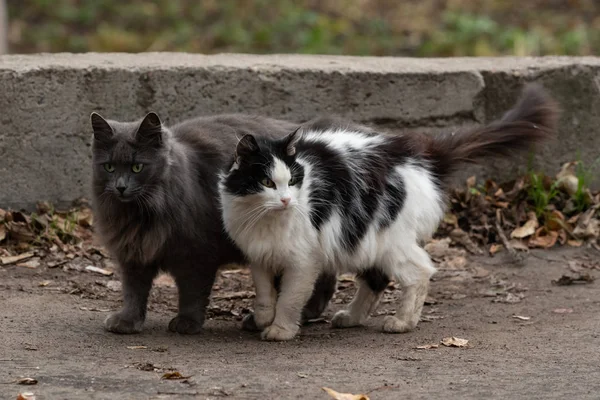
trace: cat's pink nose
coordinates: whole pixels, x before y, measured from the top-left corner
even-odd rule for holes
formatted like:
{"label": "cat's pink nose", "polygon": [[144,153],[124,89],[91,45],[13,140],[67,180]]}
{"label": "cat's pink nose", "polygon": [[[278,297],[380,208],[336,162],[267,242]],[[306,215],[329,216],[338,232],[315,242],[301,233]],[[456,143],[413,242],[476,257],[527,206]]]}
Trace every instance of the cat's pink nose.
{"label": "cat's pink nose", "polygon": [[284,197],[280,199],[282,203],[284,206],[288,206],[291,200],[291,198],[289,197]]}

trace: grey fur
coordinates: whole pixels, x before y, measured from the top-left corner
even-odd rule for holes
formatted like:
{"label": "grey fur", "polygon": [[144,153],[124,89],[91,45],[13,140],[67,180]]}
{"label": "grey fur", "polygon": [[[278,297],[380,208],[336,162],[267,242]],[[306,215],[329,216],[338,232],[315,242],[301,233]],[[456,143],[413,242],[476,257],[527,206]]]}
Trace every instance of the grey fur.
{"label": "grey fur", "polygon": [[[237,115],[225,115],[188,120],[169,129],[162,125],[157,115],[152,113],[135,122],[110,121],[93,112],[91,119],[94,132],[93,151],[93,204],[97,230],[104,244],[119,263],[123,285],[124,306],[122,310],[109,316],[104,323],[108,331],[119,333],[139,333],[145,320],[147,301],[153,279],[161,269],[173,275],[179,290],[179,312],[169,325],[169,330],[181,333],[199,333],[204,321],[205,311],[218,266],[231,263],[244,263],[244,257],[224,232],[219,211],[217,191],[217,174],[233,162],[233,151],[239,138],[246,134],[270,134],[281,138],[298,126],[292,123],[255,116]],[[305,311],[307,318],[320,315],[331,297],[335,286],[335,277],[324,275],[315,287],[315,291]],[[143,169],[135,173],[131,168],[138,163],[143,163]]]}

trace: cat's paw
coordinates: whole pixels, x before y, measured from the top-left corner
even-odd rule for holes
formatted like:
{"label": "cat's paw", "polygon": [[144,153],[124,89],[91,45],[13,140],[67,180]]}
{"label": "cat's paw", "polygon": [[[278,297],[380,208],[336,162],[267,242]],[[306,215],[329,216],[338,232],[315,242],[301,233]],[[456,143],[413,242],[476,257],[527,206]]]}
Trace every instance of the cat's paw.
{"label": "cat's paw", "polygon": [[260,331],[256,324],[253,313],[252,313],[245,316],[242,321],[242,329],[247,331],[254,332]]}
{"label": "cat's paw", "polygon": [[254,320],[257,330],[262,330],[267,327],[271,325],[275,318],[275,308],[256,308],[254,314]]}
{"label": "cat's paw", "polygon": [[383,332],[390,333],[405,333],[413,330],[416,324],[409,322],[403,321],[399,319],[394,316],[386,316],[384,319],[382,328]]}
{"label": "cat's paw", "polygon": [[355,327],[361,325],[360,321],[358,321],[354,318],[352,316],[348,310],[339,310],[334,316],[331,321],[332,327],[337,328],[344,328]]}
{"label": "cat's paw", "polygon": [[104,323],[105,329],[110,332],[124,334],[133,334],[141,332],[144,321],[137,319],[133,319],[121,313],[113,313],[107,317]]}
{"label": "cat's paw", "polygon": [[271,325],[264,329],[261,334],[261,339],[268,341],[287,341],[293,339],[299,331],[299,326],[295,325],[288,327],[283,327],[276,325]]}
{"label": "cat's paw", "polygon": [[168,327],[170,331],[182,334],[196,334],[201,332],[204,321],[204,318],[195,317],[188,315],[176,315],[170,322]]}

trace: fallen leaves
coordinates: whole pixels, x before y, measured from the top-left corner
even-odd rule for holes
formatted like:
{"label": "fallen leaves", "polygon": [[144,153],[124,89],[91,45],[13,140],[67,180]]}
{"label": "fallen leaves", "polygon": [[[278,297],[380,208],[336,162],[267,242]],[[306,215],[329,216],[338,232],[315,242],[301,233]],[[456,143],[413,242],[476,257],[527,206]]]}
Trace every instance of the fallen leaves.
{"label": "fallen leaves", "polygon": [[466,339],[459,338],[455,337],[447,337],[442,339],[441,344],[448,347],[458,347],[462,348],[463,347],[467,347],[469,341]]}
{"label": "fallen leaves", "polygon": [[449,235],[455,244],[462,246],[474,255],[484,245],[492,256],[505,248],[519,260],[523,257],[515,252],[532,248],[550,248],[560,244],[578,247],[587,243],[600,250],[600,192],[592,193],[585,185],[586,181],[579,181],[581,170],[579,162],[565,164],[555,179],[547,176],[531,174],[515,181],[499,184],[489,179],[480,185],[473,176],[468,179],[464,188],[452,190],[450,197],[451,207],[445,215],[435,238]]}
{"label": "fallen leaves", "polygon": [[493,303],[497,303],[512,304],[519,303],[524,297],[525,296],[521,293],[507,293],[503,295],[498,297],[497,297],[492,300]]}
{"label": "fallen leaves", "polygon": [[322,391],[323,390],[334,399],[337,400],[369,400],[368,396],[364,394],[358,394],[358,395],[346,393],[340,393],[334,390],[327,387],[322,387]]}
{"label": "fallen leaves", "polygon": [[423,345],[417,346],[414,348],[418,350],[423,350],[438,349],[440,344],[444,346],[449,347],[465,348],[468,347],[469,340],[452,336],[453,337],[446,337],[441,340],[439,344],[435,343],[431,343]]}
{"label": "fallen leaves", "polygon": [[35,385],[39,382],[36,379],[28,377],[24,377],[17,380],[17,384],[24,385]]}
{"label": "fallen leaves", "polygon": [[0,262],[4,265],[12,264],[30,258],[34,256],[34,253],[30,252],[26,252],[28,253],[23,253],[18,255],[12,256],[10,256],[0,257]]}
{"label": "fallen leaves", "polygon": [[90,266],[86,266],[85,269],[87,271],[92,272],[106,276],[111,276],[115,273],[113,271],[105,270],[107,269],[99,268],[94,266],[88,265]]}
{"label": "fallen leaves", "polygon": [[166,380],[181,380],[188,379],[192,376],[185,376],[180,373],[181,372],[175,371],[171,371],[164,373],[161,377],[161,379]]}
{"label": "fallen leaves", "polygon": [[576,284],[588,284],[594,282],[595,278],[591,274],[587,273],[580,273],[576,275],[571,275],[563,274],[560,278],[556,280],[552,280],[552,284],[559,286],[564,286]]}
{"label": "fallen leaves", "polygon": [[17,397],[17,400],[36,400],[34,393],[30,392],[25,392],[23,393],[19,393]]}
{"label": "fallen leaves", "polygon": [[531,212],[528,215],[528,219],[526,223],[522,226],[516,229],[511,232],[511,238],[522,239],[533,235],[538,227],[539,223],[535,213]]}

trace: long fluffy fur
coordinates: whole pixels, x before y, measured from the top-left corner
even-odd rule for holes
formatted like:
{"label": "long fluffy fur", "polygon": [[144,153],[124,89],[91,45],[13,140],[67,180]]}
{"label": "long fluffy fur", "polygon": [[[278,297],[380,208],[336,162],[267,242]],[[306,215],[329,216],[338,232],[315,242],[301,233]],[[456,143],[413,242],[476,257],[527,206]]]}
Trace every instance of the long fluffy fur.
{"label": "long fluffy fur", "polygon": [[[552,135],[557,118],[556,107],[539,86],[526,88],[520,102],[500,120],[482,128],[451,135],[429,138],[418,136],[390,136],[379,134],[368,128],[331,119],[319,119],[306,124],[283,140],[244,137],[238,146],[237,158],[229,172],[222,177],[220,191],[225,228],[252,263],[252,269],[257,293],[255,309],[257,326],[264,329],[261,337],[268,340],[288,340],[297,333],[300,309],[307,300],[316,277],[323,271],[333,273],[352,272],[358,274],[359,289],[349,308],[336,314],[332,322],[337,328],[362,324],[373,310],[390,278],[398,280],[403,289],[396,316],[387,316],[382,329],[387,332],[407,332],[417,325],[434,266],[421,244],[434,233],[444,213],[444,180],[463,163],[475,162],[483,157],[512,154]],[[272,275],[283,273],[281,294],[277,298],[272,286]]]}
{"label": "long fluffy fur", "polygon": [[480,128],[437,136],[425,139],[424,157],[431,162],[433,173],[442,179],[449,177],[462,163],[477,163],[487,157],[509,156],[516,152],[526,150],[535,144],[549,138],[554,134],[559,114],[558,104],[552,100],[545,90],[537,84],[530,84],[525,87],[518,103],[499,120],[488,125]]}
{"label": "long fluffy fur", "polygon": [[[260,117],[241,115],[226,115],[193,119],[169,128],[163,126],[154,114],[135,122],[106,121],[97,114],[92,114],[92,124],[94,129],[93,158],[94,165],[93,202],[97,230],[102,241],[119,263],[123,285],[124,306],[120,312],[110,315],[105,322],[106,330],[125,334],[139,332],[145,319],[147,300],[153,279],[161,269],[173,275],[179,289],[179,313],[169,324],[169,330],[181,333],[197,333],[203,325],[205,310],[218,266],[226,264],[245,262],[244,256],[224,232],[219,211],[217,188],[218,173],[227,167],[231,159],[231,150],[243,134],[267,132],[273,137],[281,137],[294,128],[297,124]],[[332,295],[335,277],[322,277],[307,315],[312,317],[320,314]],[[127,175],[128,171],[132,190],[136,194],[127,202],[121,201],[115,186],[118,175]],[[146,162],[141,174],[131,174],[131,164],[142,159]],[[109,174],[104,168],[105,163],[111,163],[121,169]]]}

